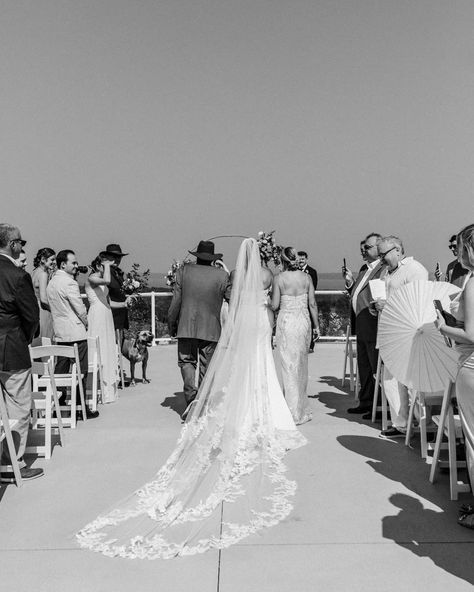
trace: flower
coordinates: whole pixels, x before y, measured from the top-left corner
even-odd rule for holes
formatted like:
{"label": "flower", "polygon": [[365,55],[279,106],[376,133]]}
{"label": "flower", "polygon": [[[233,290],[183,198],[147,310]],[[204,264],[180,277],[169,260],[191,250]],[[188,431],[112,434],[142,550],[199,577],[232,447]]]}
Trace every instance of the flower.
{"label": "flower", "polygon": [[172,287],[175,285],[176,281],[176,274],[181,267],[183,267],[183,263],[178,260],[173,260],[173,262],[170,268],[165,276],[167,286]]}
{"label": "flower", "polygon": [[274,236],[275,232],[274,230],[267,233],[263,231],[259,231],[257,237],[257,242],[259,249],[261,258],[266,264],[272,259],[275,265],[279,265],[281,261],[280,256],[282,248],[276,244]]}

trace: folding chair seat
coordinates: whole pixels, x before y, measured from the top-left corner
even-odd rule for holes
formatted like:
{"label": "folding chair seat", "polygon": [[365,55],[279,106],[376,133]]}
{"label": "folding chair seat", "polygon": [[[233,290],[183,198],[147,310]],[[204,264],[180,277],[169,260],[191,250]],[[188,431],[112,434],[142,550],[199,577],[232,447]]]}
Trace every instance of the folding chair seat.
{"label": "folding chair seat", "polygon": [[[77,344],[72,346],[58,345],[36,347],[34,353],[35,359],[40,358],[51,358],[63,357],[71,359],[72,363],[70,372],[65,374],[54,373],[54,378],[57,388],[64,387],[68,389],[70,398],[69,405],[64,405],[60,406],[61,416],[63,425],[67,427],[76,428],[76,414],[77,408],[76,387],[79,389],[80,405],[82,412],[83,420],[86,421],[86,413],[85,398],[83,388]],[[50,384],[50,377],[47,375],[33,375],[33,390],[36,392],[43,388],[47,388]],[[62,412],[69,411],[71,415],[65,416]]]}
{"label": "folding chair seat", "polygon": [[35,377],[40,377],[48,380],[45,390],[37,391],[33,391],[32,396],[32,411],[31,427],[29,438],[34,440],[37,431],[44,432],[44,445],[32,444],[26,446],[26,453],[35,453],[44,455],[45,459],[50,459],[53,446],[52,437],[54,431],[58,431],[60,445],[64,447],[64,435],[60,409],[54,374],[53,358],[49,357],[47,362],[37,361],[42,359],[43,355],[37,351],[40,347],[30,347],[30,355],[32,362],[32,370],[33,382],[35,382]]}
{"label": "folding chair seat", "polygon": [[447,448],[443,443],[443,438],[447,437],[448,461],[450,480],[450,500],[458,500],[458,493],[471,491],[470,485],[462,481],[458,480],[458,468],[466,468],[466,461],[457,461],[456,446],[456,441],[463,441],[463,437],[461,423],[459,415],[455,414],[453,409],[454,385],[451,381],[447,386],[443,396],[441,412],[439,416],[435,415],[432,419],[438,426],[436,442],[429,479],[431,483],[434,483],[437,471],[440,465],[446,465],[446,462],[440,459],[441,448]]}
{"label": "folding chair seat", "polygon": [[[104,391],[100,343],[100,339],[97,335],[96,337],[88,337],[88,376],[90,376],[92,381],[90,394],[91,398],[91,409],[96,412],[99,399],[101,398]],[[90,393],[86,392],[86,399]]]}
{"label": "folding chair seat", "polygon": [[[21,487],[23,484],[19,465],[16,454],[16,450],[11,431],[19,421],[15,419],[9,419],[4,396],[4,385],[0,382],[0,452],[5,440],[7,445],[9,454],[11,460],[11,464],[17,487]],[[1,470],[11,470],[10,467],[2,466]]]}

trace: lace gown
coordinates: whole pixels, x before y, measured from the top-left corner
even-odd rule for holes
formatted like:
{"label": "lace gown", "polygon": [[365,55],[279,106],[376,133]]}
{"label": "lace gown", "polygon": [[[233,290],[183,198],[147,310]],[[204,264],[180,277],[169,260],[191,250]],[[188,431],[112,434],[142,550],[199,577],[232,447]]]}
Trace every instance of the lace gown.
{"label": "lace gown", "polygon": [[90,304],[88,315],[88,337],[95,337],[99,336],[102,367],[102,379],[104,387],[104,391],[102,394],[102,403],[109,403],[118,400],[118,362],[116,350],[115,333],[113,318],[112,313],[108,299],[108,290],[106,286],[98,286],[92,287],[87,280],[85,287],[85,291]]}
{"label": "lace gown", "polygon": [[255,239],[245,239],[239,253],[235,277],[228,318],[196,400],[181,431],[178,441],[170,457],[153,479],[115,507],[83,528],[76,536],[80,545],[109,556],[150,559],[165,558],[200,553],[212,548],[224,548],[265,527],[272,526],[285,518],[292,509],[290,498],[295,492],[296,484],[286,478],[283,458],[288,450],[304,445],[307,441],[298,431],[286,404],[277,378],[271,347],[271,325],[266,304],[267,293],[255,287],[261,285],[259,252]]}
{"label": "lace gown", "polygon": [[306,293],[296,296],[282,295],[280,305],[277,322],[276,335],[277,348],[280,360],[284,396],[296,424],[301,424],[312,419],[312,414],[309,408],[309,402],[307,396],[308,370],[308,352],[311,339],[311,323],[308,308],[308,297]]}

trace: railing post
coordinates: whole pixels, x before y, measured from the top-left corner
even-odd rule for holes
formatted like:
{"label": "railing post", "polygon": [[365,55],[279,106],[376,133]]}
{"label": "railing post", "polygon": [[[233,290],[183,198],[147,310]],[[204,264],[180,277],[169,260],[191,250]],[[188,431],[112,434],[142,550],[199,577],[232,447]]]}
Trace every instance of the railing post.
{"label": "railing post", "polygon": [[[156,325],[155,324],[155,293],[153,290],[151,293],[151,330],[152,334],[156,337],[155,332]],[[153,343],[153,345],[156,345],[156,341],[154,338]]]}

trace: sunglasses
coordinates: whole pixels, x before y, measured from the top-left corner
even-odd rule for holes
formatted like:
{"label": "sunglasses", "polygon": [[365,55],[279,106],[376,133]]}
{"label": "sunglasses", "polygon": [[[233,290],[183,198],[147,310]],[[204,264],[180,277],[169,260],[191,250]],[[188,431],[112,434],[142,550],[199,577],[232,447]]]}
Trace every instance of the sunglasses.
{"label": "sunglasses", "polygon": [[389,253],[393,250],[397,248],[398,247],[394,246],[387,251],[383,253],[379,253],[379,259],[382,259]]}
{"label": "sunglasses", "polygon": [[17,239],[13,239],[9,242],[11,242],[15,243],[16,242],[20,243],[23,248],[27,243],[27,241],[19,238],[15,238]]}
{"label": "sunglasses", "polygon": [[457,245],[449,245],[448,249],[449,248],[451,250],[455,250],[457,249]]}
{"label": "sunglasses", "polygon": [[362,250],[367,251],[377,246],[376,244],[374,245],[368,245],[366,244],[362,246]]}

